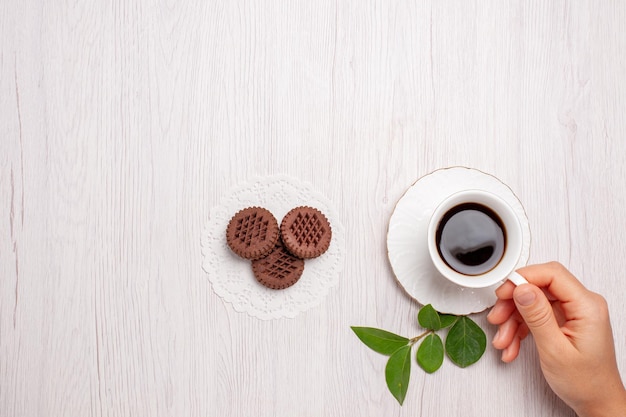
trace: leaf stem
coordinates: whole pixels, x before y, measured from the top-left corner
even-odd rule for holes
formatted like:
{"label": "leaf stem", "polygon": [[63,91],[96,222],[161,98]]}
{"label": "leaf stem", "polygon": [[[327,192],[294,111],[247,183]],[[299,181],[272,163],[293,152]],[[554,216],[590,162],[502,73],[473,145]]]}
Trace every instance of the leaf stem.
{"label": "leaf stem", "polygon": [[409,341],[409,345],[412,346],[418,341],[429,334],[434,333],[434,331],[432,330],[428,330],[423,333],[417,336],[410,339]]}

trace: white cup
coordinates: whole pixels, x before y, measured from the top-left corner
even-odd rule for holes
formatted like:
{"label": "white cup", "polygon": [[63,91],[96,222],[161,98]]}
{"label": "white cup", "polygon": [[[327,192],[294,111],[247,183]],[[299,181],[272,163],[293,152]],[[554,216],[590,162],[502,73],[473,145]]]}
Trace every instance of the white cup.
{"label": "white cup", "polygon": [[[448,197],[436,207],[429,223],[428,230],[428,246],[431,259],[438,271],[447,279],[463,287],[482,288],[494,285],[506,279],[510,280],[517,285],[528,282],[515,271],[517,265],[521,256],[523,245],[523,234],[519,220],[514,210],[501,198],[489,192],[481,190],[466,190],[454,194]],[[440,227],[447,214],[462,204],[476,204],[484,206],[497,215],[501,227],[504,233],[504,249],[500,258],[490,259],[493,266],[488,265],[488,270],[475,273],[464,271],[465,273],[459,272],[451,267],[444,259],[438,247],[437,234]],[[472,269],[471,266],[464,269]]]}

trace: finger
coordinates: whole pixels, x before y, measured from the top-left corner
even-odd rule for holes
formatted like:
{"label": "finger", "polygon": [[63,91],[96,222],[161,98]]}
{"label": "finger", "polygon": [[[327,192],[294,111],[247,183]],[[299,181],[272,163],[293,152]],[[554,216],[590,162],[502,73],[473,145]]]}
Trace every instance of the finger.
{"label": "finger", "polygon": [[[531,283],[539,287],[544,288],[558,300],[565,302],[583,299],[585,295],[588,291],[577,278],[572,275],[564,266],[556,262],[549,262],[551,263],[527,266],[522,268],[517,271],[519,273]],[[504,295],[509,294],[506,290]]]}
{"label": "finger", "polygon": [[489,323],[497,325],[504,323],[513,313],[517,309],[513,300],[497,300],[494,306],[488,314],[487,319]]}
{"label": "finger", "polygon": [[504,349],[511,345],[518,332],[519,322],[516,318],[512,317],[501,325],[492,342],[492,345],[497,349]]}
{"label": "finger", "polygon": [[567,321],[565,314],[562,309],[560,301],[554,301],[556,302],[552,302],[552,306],[554,315],[559,327],[563,326]]}
{"label": "finger", "polygon": [[519,353],[520,347],[520,340],[518,337],[514,337],[511,344],[507,348],[503,350],[501,358],[502,361],[507,363],[511,362],[516,359]]}
{"label": "finger", "polygon": [[517,287],[514,292],[514,299],[519,313],[532,333],[539,350],[550,351],[554,349],[554,344],[559,341],[558,336],[563,336],[553,311],[552,306],[541,290],[534,285],[530,284],[524,284]]}
{"label": "finger", "polygon": [[497,288],[495,292],[497,297],[500,299],[511,299],[512,297],[513,291],[515,288],[515,284],[514,284],[510,281],[507,280],[504,284]]}
{"label": "finger", "polygon": [[522,322],[518,327],[517,333],[517,337],[521,340],[520,341],[524,339],[528,336],[529,332],[529,329],[525,322]]}

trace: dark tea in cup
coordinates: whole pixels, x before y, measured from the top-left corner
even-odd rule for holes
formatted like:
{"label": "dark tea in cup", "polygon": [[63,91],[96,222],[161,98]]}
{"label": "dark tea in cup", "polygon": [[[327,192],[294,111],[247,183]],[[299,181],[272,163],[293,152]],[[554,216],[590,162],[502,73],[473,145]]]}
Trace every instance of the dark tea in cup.
{"label": "dark tea in cup", "polygon": [[483,190],[466,190],[450,195],[436,207],[429,222],[428,231],[428,248],[432,262],[443,277],[459,285],[474,288],[482,288],[492,286],[507,278],[517,283],[524,282],[523,278],[516,273],[515,269],[522,253],[523,235],[518,217],[510,205],[498,196]]}
{"label": "dark tea in cup", "polygon": [[452,208],[444,214],[437,228],[436,235],[436,242],[438,253],[446,264],[455,271],[465,275],[478,275],[486,273],[496,267],[500,261],[506,249],[506,229],[501,219],[493,210],[486,206],[478,203],[462,203]]}

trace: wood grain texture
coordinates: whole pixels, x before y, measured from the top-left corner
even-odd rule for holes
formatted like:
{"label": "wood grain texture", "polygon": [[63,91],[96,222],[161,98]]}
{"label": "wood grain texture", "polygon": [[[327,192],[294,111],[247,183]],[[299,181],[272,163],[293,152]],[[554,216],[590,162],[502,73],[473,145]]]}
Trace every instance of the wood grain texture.
{"label": "wood grain texture", "polygon": [[[574,415],[544,383],[531,340],[524,342],[520,359],[505,366],[491,347],[479,363],[463,371],[447,361],[439,372],[428,376],[415,367],[404,406],[400,409],[384,385],[384,358],[366,349],[350,331],[349,325],[371,325],[410,335],[419,333],[415,318],[419,305],[406,296],[395,281],[386,257],[386,223],[403,191],[421,176],[441,166],[466,165],[490,172],[509,184],[526,207],[533,235],[531,262],[559,260],[609,301],[620,369],[626,375],[626,313],[623,308],[626,232],[626,8],[626,1],[483,2],[341,1],[217,1],[55,2],[6,0],[0,3],[0,416],[323,416]],[[236,312],[214,294],[201,268],[200,235],[210,210],[236,184],[251,177],[280,173],[309,181],[335,204],[345,224],[348,250],[342,282],[321,305],[293,319],[264,322]],[[495,332],[481,313],[475,317],[491,338]]]}

